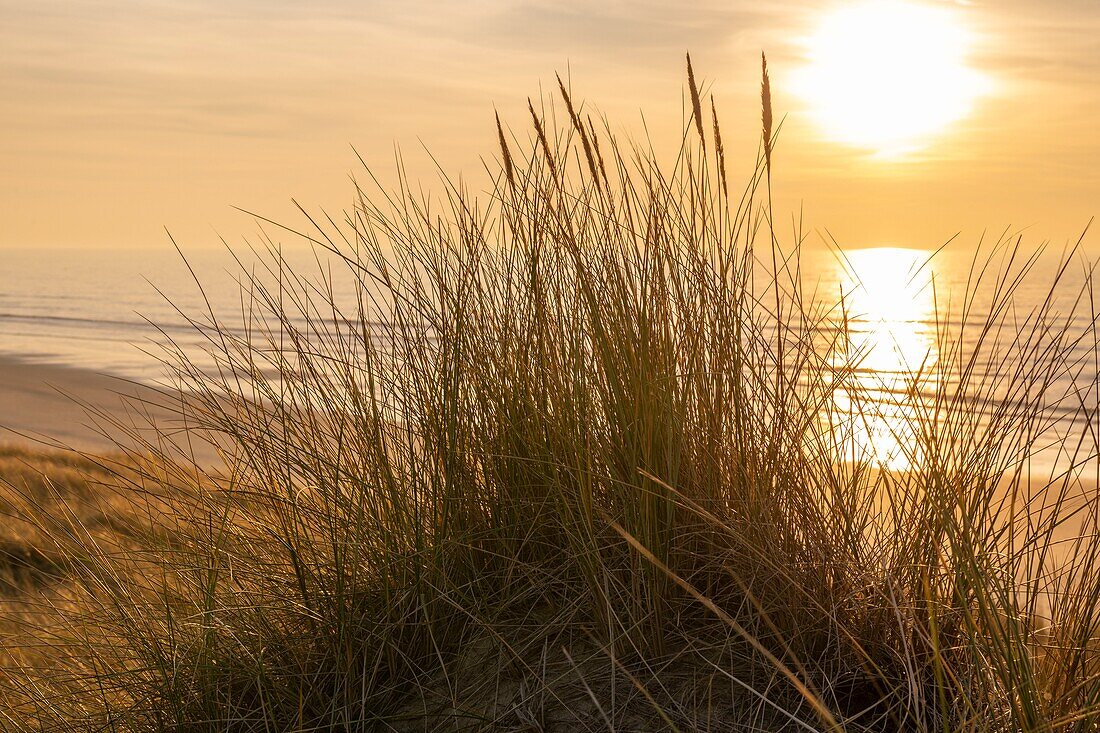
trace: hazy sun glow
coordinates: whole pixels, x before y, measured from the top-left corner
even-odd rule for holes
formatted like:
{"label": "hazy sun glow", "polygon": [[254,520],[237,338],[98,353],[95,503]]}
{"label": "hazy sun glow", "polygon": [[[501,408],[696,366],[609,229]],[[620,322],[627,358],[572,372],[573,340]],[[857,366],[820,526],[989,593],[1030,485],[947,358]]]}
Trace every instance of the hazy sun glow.
{"label": "hazy sun glow", "polygon": [[954,11],[900,0],[867,0],[835,9],[824,17],[815,32],[805,40],[806,65],[795,77],[796,90],[810,108],[815,119],[829,138],[887,156],[897,156],[924,146],[930,137],[966,115],[987,83],[984,77],[967,65],[971,38]]}
{"label": "hazy sun glow", "polygon": [[885,468],[908,469],[920,453],[916,439],[922,417],[917,395],[934,384],[937,354],[933,324],[935,304],[927,252],[897,248],[876,248],[851,251],[838,266],[838,283],[843,297],[849,352],[842,362],[858,364],[855,374],[834,390],[834,421],[843,453],[859,459],[869,459]]}

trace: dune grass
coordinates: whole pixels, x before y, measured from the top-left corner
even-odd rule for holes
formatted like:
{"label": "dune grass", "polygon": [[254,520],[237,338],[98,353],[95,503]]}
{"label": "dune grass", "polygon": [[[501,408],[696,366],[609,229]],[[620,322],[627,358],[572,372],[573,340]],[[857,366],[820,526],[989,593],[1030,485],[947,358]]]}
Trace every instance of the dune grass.
{"label": "dune grass", "polygon": [[[9,599],[0,715],[9,729],[85,731],[633,730],[1012,731],[1094,730],[1100,720],[1100,555],[1094,475],[1097,380],[1075,355],[1097,344],[1089,285],[1065,308],[1061,271],[1045,304],[1025,312],[1013,307],[1014,289],[1035,265],[1018,243],[999,244],[936,332],[938,359],[914,366],[904,398],[921,417],[904,440],[911,470],[885,471],[846,439],[872,404],[842,303],[822,304],[801,283],[800,236],[783,246],[765,191],[777,158],[768,103],[756,173],[740,193],[730,187],[719,123],[689,72],[690,116],[679,155],[665,163],[592,120],[561,86],[562,126],[530,107],[532,132],[525,143],[501,126],[489,194],[475,195],[455,183],[433,200],[406,181],[396,193],[361,188],[345,221],[312,216],[300,233],[330,263],[312,274],[290,268],[271,243],[265,272],[245,271],[241,322],[192,313],[218,366],[205,370],[185,352],[167,351],[197,441],[217,436],[225,466],[197,466],[166,439],[93,469],[109,476],[96,495],[128,505],[125,540],[109,541],[46,500],[23,502],[17,514],[35,527],[35,543],[64,572]],[[1070,470],[1037,478],[1029,457],[1054,438],[1067,448]],[[838,389],[852,405],[837,409]]]}

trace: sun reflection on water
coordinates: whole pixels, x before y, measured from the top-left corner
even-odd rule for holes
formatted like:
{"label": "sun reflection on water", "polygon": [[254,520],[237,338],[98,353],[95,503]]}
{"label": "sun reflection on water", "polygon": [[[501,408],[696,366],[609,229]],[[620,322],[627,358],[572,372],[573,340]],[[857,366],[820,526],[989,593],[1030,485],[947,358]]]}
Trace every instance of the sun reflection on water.
{"label": "sun reflection on water", "polygon": [[833,428],[845,456],[869,461],[887,469],[908,470],[920,457],[918,431],[921,425],[920,393],[933,385],[937,355],[935,335],[935,300],[928,252],[897,248],[873,248],[851,251],[838,260],[836,274],[842,300],[846,342],[838,366],[855,367],[850,375],[839,380],[833,392]]}

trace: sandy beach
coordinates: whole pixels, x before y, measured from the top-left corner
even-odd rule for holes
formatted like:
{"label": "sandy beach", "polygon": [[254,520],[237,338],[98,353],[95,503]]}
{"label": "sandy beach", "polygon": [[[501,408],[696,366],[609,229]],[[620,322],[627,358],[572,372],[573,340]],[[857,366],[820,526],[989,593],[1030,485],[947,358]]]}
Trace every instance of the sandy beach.
{"label": "sandy beach", "polygon": [[91,370],[45,363],[6,355],[0,357],[0,442],[42,447],[65,448],[91,452],[109,450],[116,447],[115,440],[121,435],[119,425],[143,433],[151,420],[168,426],[177,418],[168,408],[150,403],[164,400],[154,389],[129,380]]}

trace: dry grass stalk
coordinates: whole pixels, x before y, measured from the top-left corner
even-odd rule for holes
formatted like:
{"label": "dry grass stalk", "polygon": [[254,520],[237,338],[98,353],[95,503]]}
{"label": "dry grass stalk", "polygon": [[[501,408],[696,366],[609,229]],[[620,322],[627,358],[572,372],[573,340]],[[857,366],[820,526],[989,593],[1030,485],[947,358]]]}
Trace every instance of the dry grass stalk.
{"label": "dry grass stalk", "polygon": [[692,105],[693,117],[696,129],[704,151],[706,148],[706,142],[703,127],[700,94],[695,78],[691,61],[690,53],[686,54],[688,81]]}
{"label": "dry grass stalk", "polygon": [[596,161],[588,134],[573,104],[569,93],[560,76],[556,75],[559,88],[575,131],[579,134],[582,144],[584,155],[594,182],[598,183],[600,179]]}
{"label": "dry grass stalk", "polygon": [[554,154],[549,144],[543,123],[541,119],[536,112],[530,98],[528,98],[528,105],[537,137],[551,173],[554,178],[557,178],[557,168]]}
{"label": "dry grass stalk", "polygon": [[770,179],[772,160],[773,130],[773,120],[771,90],[770,81],[767,64],[766,55],[762,53],[762,74],[761,91],[763,142],[764,146],[766,171]]}
{"label": "dry grass stalk", "polygon": [[593,148],[599,167],[600,173],[606,190],[610,191],[610,184],[607,176],[605,163],[600,149],[599,138],[593,123],[591,117],[588,117],[588,127]]}
{"label": "dry grass stalk", "polygon": [[498,113],[494,113],[498,135],[499,144],[501,149],[504,169],[508,183],[511,187],[515,187],[514,168],[512,158],[510,152]]}
{"label": "dry grass stalk", "polygon": [[719,119],[716,110],[714,98],[711,96],[713,131],[715,142],[715,151],[718,168],[720,183],[724,197],[728,198],[728,187],[726,169],[725,153],[721,135]]}

